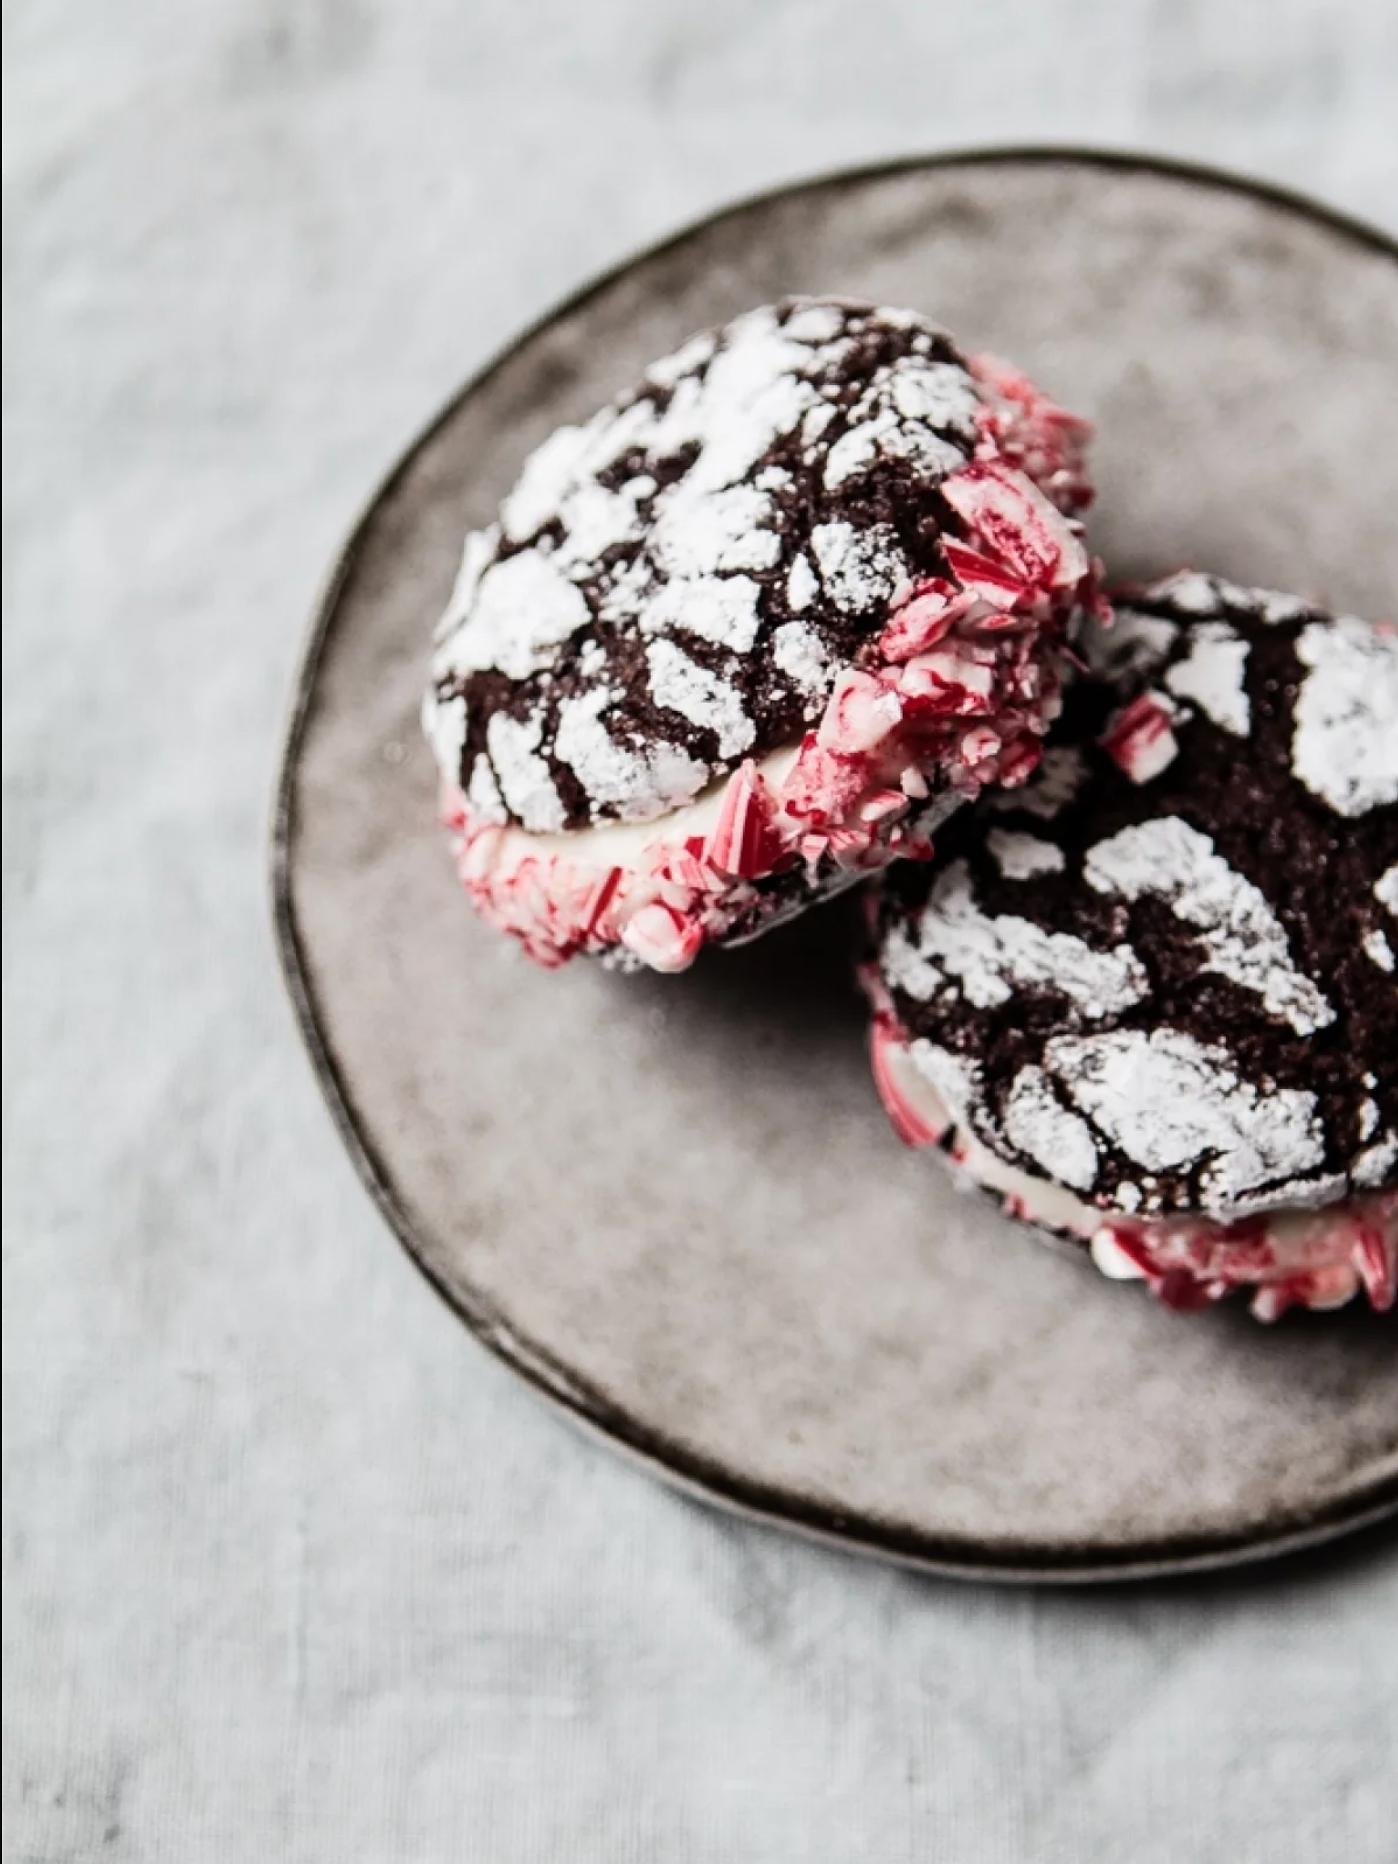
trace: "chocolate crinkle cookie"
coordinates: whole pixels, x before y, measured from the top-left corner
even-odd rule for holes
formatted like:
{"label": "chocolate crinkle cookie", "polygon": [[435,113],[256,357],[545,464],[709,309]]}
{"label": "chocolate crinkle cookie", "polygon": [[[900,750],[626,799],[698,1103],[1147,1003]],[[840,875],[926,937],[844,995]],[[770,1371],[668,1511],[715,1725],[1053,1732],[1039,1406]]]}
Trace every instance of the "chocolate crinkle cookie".
{"label": "chocolate crinkle cookie", "polygon": [[424,724],[439,763],[461,878],[478,911],[548,966],[585,952],[626,967],[685,968],[704,944],[747,938],[902,855],[927,855],[929,832],[982,787],[1023,781],[1059,704],[1058,649],[1080,609],[1096,601],[1094,573],[1074,515],[1088,503],[1084,428],[1004,363],[963,355],[945,333],[913,313],[833,300],[795,300],[756,310],[691,340],[583,426],[560,428],[534,452],[492,526],[469,536],[452,600],[440,626]]}
{"label": "chocolate crinkle cookie", "polygon": [[1294,1304],[1329,1308],[1364,1289],[1377,1309],[1394,1303],[1398,1231],[1398,633],[1275,594],[1188,572],[1117,599],[1115,626],[1084,631],[1085,668],[1037,774],[1019,793],[989,797],[946,826],[935,865],[893,869],[876,910],[877,956],[865,975],[875,1005],[874,1070],[889,1113],[906,1140],[941,1145],[963,1177],[997,1195],[1013,1214],[1086,1243],[1107,1275],[1145,1279],[1168,1303],[1190,1308],[1244,1286],[1264,1319]]}

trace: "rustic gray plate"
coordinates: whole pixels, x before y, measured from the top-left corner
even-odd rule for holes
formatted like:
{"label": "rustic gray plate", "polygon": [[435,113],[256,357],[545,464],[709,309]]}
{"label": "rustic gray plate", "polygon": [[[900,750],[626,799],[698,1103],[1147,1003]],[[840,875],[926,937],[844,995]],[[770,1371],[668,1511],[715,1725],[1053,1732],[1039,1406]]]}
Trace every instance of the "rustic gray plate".
{"label": "rustic gray plate", "polygon": [[682,979],[619,979],[582,964],[547,976],[477,924],[454,882],[415,719],[431,627],[448,591],[464,528],[487,519],[528,449],[559,421],[579,417],[691,330],[787,291],[840,291],[915,306],[1016,359],[1100,426],[1097,543],[1118,573],[1159,571],[1185,560],[1380,612],[1398,585],[1398,262],[1390,243],[1300,202],[1218,176],[1140,160],[1032,151],[932,160],[834,178],[741,205],[629,263],[550,316],[461,394],[393,471],[345,550],[313,632],[286,754],[276,829],[276,905],[286,972],[321,1083],[362,1176],[406,1248],[480,1339],[575,1418],[691,1491],[773,1521],[952,1574],[1075,1581],[1212,1567],[1323,1540],[1398,1507],[1398,1342],[1389,1323],[1357,1312],[1260,1328],[1232,1309],[1182,1321],[950,1192],[934,1164],[899,1148],[875,1103],[848,968],[854,912],[837,906],[740,953],[710,955]]}

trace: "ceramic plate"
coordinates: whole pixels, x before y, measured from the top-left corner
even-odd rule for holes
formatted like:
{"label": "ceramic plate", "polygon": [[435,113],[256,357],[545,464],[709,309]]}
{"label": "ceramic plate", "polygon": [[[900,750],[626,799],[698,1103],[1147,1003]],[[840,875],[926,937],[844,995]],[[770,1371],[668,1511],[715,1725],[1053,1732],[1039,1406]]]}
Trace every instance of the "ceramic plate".
{"label": "ceramic plate", "polygon": [[840,903],[740,952],[708,954],[682,978],[537,971],[475,920],[454,880],[416,717],[432,626],[447,597],[465,528],[487,521],[530,448],[559,422],[581,417],[693,330],[786,292],[839,292],[912,306],[1021,364],[1099,428],[1094,542],[1118,575],[1160,572],[1185,562],[1380,614],[1398,586],[1398,254],[1389,242],[1304,203],[1219,176],[1133,159],[1025,152],[929,160],[835,177],[746,203],[627,263],[544,320],[460,394],[390,475],[346,548],[313,631],[285,758],[276,830],[276,906],[284,959],[301,1024],[332,1110],[363,1178],[410,1254],[479,1338],[574,1418],[693,1492],[766,1519],[953,1574],[1072,1581],[1214,1566],[1319,1541],[1398,1507],[1398,1332],[1360,1310],[1260,1327],[1234,1307],[1181,1319],[950,1190],[934,1162],[901,1149],[875,1101],[849,965],[858,912]]}

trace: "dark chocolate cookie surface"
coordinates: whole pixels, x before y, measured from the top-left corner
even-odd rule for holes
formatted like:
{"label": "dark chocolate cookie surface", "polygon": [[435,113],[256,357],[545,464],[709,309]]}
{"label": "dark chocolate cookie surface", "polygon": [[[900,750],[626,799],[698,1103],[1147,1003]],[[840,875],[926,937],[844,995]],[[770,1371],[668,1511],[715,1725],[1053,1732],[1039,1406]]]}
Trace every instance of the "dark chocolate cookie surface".
{"label": "dark chocolate cookie surface", "polygon": [[936,540],[957,523],[936,488],[974,454],[982,405],[975,378],[946,335],[910,314],[827,300],[786,300],[695,338],[584,426],[562,428],[532,456],[494,527],[472,535],[440,638],[429,711],[440,763],[456,770],[475,814],[546,833],[608,820],[645,820],[686,803],[717,775],[794,740],[821,711],[839,670],[882,623],[894,593],[942,567]]}
{"label": "dark chocolate cookie surface", "polygon": [[1116,627],[1087,638],[1092,675],[1077,684],[1041,772],[1023,792],[990,798],[940,831],[936,865],[891,872],[881,911],[881,969],[899,1020],[919,1045],[919,1065],[981,1141],[1009,1163],[1063,1185],[1088,1202],[1140,1217],[1200,1212],[1228,1218],[1279,1205],[1314,1206],[1394,1181],[1398,1164],[1398,635],[1189,572],[1120,602]]}

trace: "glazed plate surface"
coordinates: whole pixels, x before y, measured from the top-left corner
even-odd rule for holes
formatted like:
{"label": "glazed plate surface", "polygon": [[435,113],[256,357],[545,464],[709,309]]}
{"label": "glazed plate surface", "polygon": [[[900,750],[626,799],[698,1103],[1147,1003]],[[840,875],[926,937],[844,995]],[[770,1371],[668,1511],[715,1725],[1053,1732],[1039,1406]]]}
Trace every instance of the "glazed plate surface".
{"label": "glazed plate surface", "polygon": [[1221,1565],[1323,1540],[1398,1509],[1398,1326],[1357,1309],[1259,1327],[1235,1306],[1182,1320],[952,1191],[934,1162],[901,1148],[871,1088],[850,964],[860,916],[848,899],[737,953],[709,953],[684,977],[619,978],[583,964],[539,972],[476,921],[454,879],[416,716],[432,628],[449,592],[465,528],[488,521],[527,453],[557,423],[582,417],[693,330],[788,292],[840,292],[918,308],[977,346],[1002,351],[1099,427],[1093,544],[1120,577],[1190,564],[1383,616],[1398,590],[1398,253],[1383,240],[1298,202],[1221,177],[1134,160],[1023,152],[926,161],[833,178],[738,206],[629,263],[550,316],[460,394],[388,478],[345,550],[310,642],[285,758],[274,848],[277,925],[293,998],[319,1077],[358,1168],[405,1247],[478,1337],[577,1420],[706,1498],[855,1547],[974,1577],[1059,1581],[1140,1576]]}

